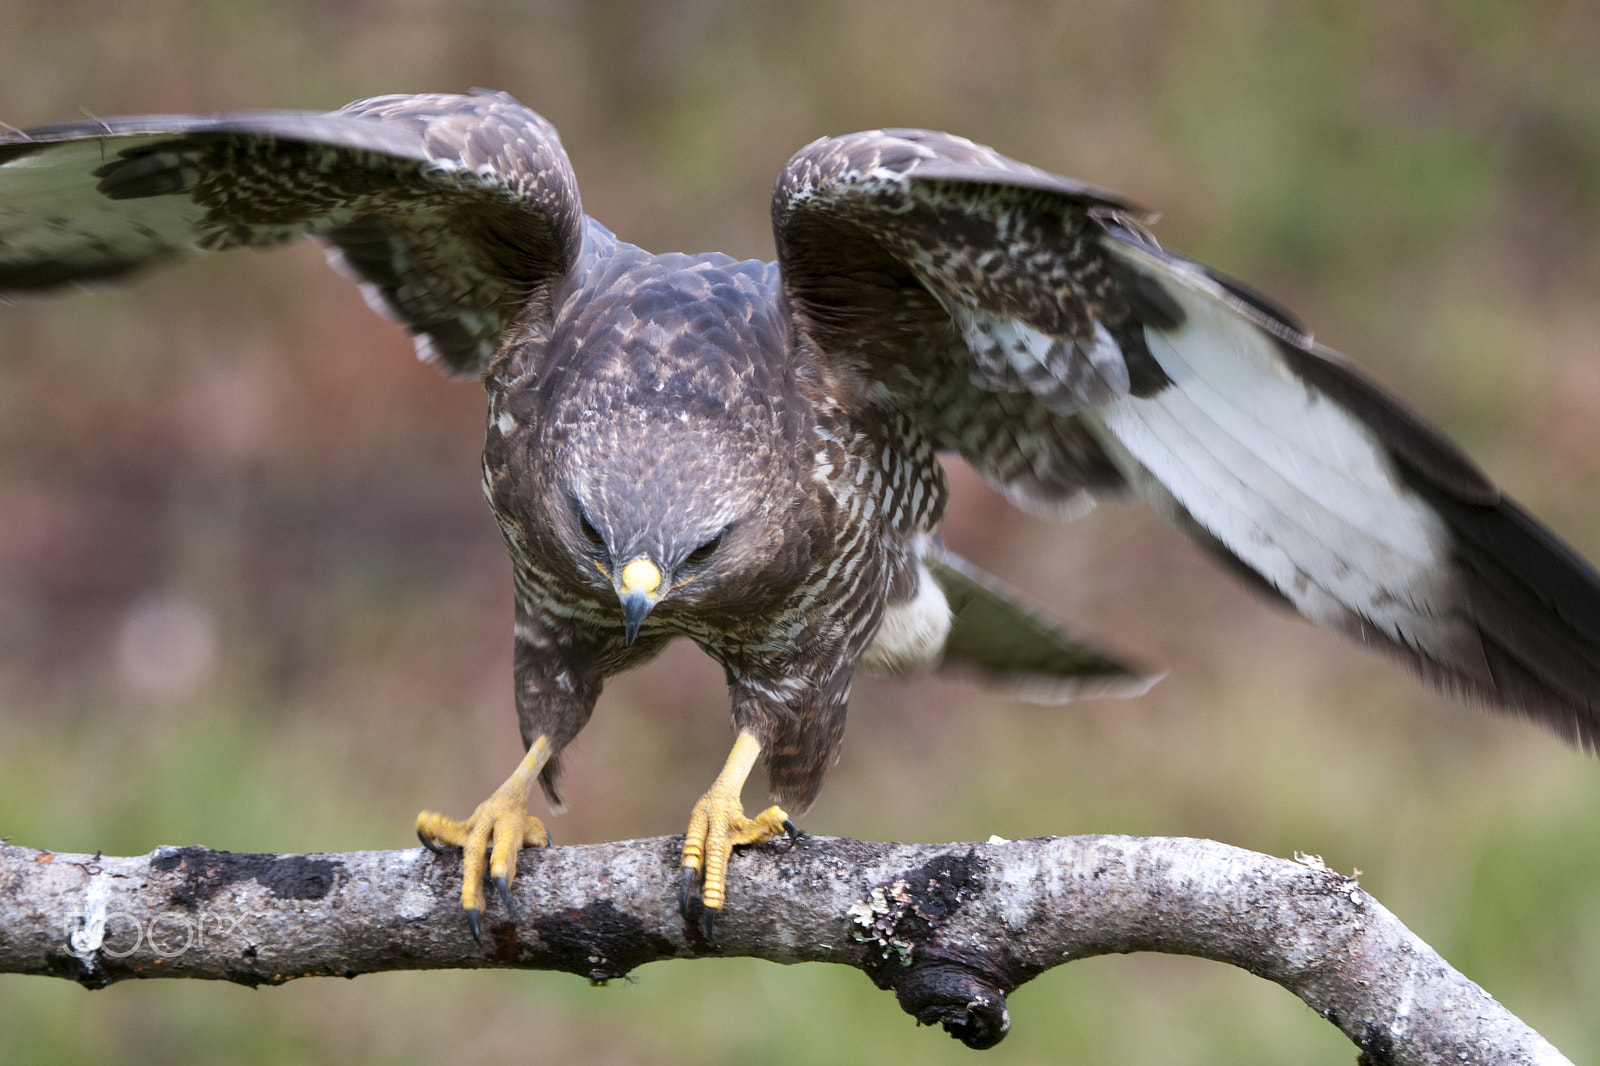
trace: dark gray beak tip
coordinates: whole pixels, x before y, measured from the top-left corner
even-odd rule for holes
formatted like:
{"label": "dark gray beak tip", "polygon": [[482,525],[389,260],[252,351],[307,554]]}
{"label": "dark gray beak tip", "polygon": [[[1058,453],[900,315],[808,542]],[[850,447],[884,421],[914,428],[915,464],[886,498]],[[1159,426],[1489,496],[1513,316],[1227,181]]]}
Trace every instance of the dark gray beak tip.
{"label": "dark gray beak tip", "polygon": [[624,638],[626,646],[631,646],[635,641],[641,625],[653,607],[653,603],[643,591],[633,590],[620,598],[625,626]]}

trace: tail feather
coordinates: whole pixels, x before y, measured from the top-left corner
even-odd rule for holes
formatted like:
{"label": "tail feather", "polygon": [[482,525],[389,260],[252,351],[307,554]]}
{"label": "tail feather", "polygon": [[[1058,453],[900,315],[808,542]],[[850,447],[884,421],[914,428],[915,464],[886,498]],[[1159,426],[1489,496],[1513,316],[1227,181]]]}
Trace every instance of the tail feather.
{"label": "tail feather", "polygon": [[944,646],[941,668],[972,674],[1032,702],[1055,704],[1087,696],[1139,696],[1160,678],[1083,643],[1021,603],[1019,594],[957,555],[934,547],[922,559],[943,591],[952,611],[952,624]]}

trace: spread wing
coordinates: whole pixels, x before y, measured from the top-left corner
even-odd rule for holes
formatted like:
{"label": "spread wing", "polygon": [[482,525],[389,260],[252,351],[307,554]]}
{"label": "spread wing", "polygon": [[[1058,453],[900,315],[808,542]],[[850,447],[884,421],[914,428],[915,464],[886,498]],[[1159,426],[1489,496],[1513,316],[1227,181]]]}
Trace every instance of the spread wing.
{"label": "spread wing", "polygon": [[159,116],[73,123],[0,136],[0,292],[45,289],[75,281],[109,279],[192,252],[269,246],[306,235],[327,242],[333,263],[361,282],[371,304],[409,328],[422,355],[451,373],[478,374],[498,346],[501,333],[579,254],[583,214],[573,174],[555,131],[545,120],[504,94],[479,91],[471,95],[390,96],[357,102],[333,113],[283,112],[237,113],[209,117]]}
{"label": "spread wing", "polygon": [[913,412],[938,445],[956,450],[1013,499],[1036,510],[1066,512],[1093,490],[1128,485],[1193,537],[1313,620],[1398,654],[1445,687],[1535,718],[1588,749],[1600,748],[1600,575],[1512,501],[1440,432],[1307,333],[1293,318],[1227,278],[1162,249],[1138,226],[1142,213],[1114,195],[1025,166],[957,137],[925,131],[876,131],[816,142],[793,157],[778,181],[772,208],[785,286],[798,332],[829,358],[848,362],[872,382],[874,402]]}

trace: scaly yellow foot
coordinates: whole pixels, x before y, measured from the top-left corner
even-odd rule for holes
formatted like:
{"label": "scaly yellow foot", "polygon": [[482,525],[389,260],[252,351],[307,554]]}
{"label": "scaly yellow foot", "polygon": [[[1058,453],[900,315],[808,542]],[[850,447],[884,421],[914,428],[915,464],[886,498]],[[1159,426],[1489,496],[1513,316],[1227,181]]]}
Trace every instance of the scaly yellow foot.
{"label": "scaly yellow foot", "polygon": [[487,869],[513,921],[517,918],[509,890],[516,871],[516,856],[522,847],[549,845],[549,836],[539,819],[526,813],[530,790],[551,754],[548,738],[541,734],[512,775],[463,822],[427,810],[420,813],[415,824],[420,842],[437,853],[441,844],[462,847],[463,855],[462,903],[472,935],[481,944],[480,916],[484,906],[483,885],[487,855]]}
{"label": "scaly yellow foot", "polygon": [[764,842],[786,831],[795,840],[800,833],[782,809],[774,805],[753,818],[745,817],[739,795],[760,751],[760,744],[751,734],[740,733],[722,773],[693,808],[682,853],[680,895],[680,907],[687,918],[689,893],[696,880],[703,877],[701,925],[705,936],[711,938],[716,917],[725,902],[727,867],[733,847]]}

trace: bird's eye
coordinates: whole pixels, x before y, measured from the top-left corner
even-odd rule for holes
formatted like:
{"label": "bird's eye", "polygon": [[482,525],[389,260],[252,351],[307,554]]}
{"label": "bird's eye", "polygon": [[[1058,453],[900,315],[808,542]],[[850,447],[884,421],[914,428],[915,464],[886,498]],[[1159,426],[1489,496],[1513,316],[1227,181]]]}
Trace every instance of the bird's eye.
{"label": "bird's eye", "polygon": [[591,547],[597,550],[604,550],[606,546],[602,536],[589,520],[584,512],[580,509],[578,513],[579,529],[581,534]]}
{"label": "bird's eye", "polygon": [[719,532],[718,534],[697,547],[686,557],[685,562],[692,564],[699,564],[708,561],[719,547],[723,539],[723,533]]}

